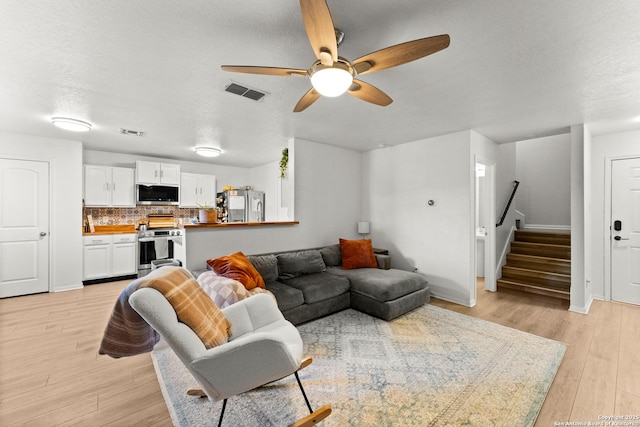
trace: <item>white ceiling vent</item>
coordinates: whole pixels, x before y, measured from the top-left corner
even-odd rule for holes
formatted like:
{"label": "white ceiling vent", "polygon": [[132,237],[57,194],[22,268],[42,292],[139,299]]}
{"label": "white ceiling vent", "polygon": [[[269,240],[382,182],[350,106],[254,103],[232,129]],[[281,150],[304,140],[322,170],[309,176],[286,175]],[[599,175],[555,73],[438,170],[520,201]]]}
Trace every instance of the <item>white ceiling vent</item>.
{"label": "white ceiling vent", "polygon": [[257,90],[235,82],[229,82],[225,87],[225,91],[231,93],[256,101],[261,101],[268,93],[264,91]]}
{"label": "white ceiling vent", "polygon": [[142,131],[131,130],[129,129],[120,128],[120,134],[133,136],[144,137],[146,136],[146,132]]}

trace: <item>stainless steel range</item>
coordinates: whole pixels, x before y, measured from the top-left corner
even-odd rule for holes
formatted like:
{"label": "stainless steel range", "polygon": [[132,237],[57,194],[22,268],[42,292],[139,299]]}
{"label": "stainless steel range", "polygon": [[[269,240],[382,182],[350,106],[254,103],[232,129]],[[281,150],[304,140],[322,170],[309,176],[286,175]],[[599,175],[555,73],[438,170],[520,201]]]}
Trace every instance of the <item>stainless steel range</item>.
{"label": "stainless steel range", "polygon": [[163,260],[173,260],[174,256],[174,242],[181,240],[184,234],[184,230],[177,228],[159,228],[147,229],[142,226],[138,233],[138,277],[142,277],[148,274],[152,270],[152,261]]}

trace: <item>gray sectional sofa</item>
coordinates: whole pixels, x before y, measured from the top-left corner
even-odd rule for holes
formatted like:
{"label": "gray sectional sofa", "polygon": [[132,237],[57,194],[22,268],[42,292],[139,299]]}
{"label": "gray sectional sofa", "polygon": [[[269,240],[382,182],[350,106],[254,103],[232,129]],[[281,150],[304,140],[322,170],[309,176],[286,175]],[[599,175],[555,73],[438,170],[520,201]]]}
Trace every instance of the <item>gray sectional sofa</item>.
{"label": "gray sectional sofa", "polygon": [[342,260],[340,246],[336,244],[320,248],[253,255],[247,257],[262,276],[266,285],[266,289],[273,293],[285,318],[294,324],[300,324],[350,307],[385,320],[391,320],[428,302],[430,297],[427,281],[422,275],[397,269],[390,268],[390,256],[375,254],[379,268],[362,268],[346,270],[341,267]]}

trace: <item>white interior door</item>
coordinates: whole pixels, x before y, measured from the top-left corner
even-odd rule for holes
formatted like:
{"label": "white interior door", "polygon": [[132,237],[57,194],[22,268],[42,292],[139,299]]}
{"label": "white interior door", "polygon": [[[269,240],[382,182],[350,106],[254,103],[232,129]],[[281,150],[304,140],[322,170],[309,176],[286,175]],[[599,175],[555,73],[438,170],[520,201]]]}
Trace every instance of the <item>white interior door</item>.
{"label": "white interior door", "polygon": [[49,166],[47,162],[0,159],[0,298],[49,291]]}
{"label": "white interior door", "polygon": [[611,293],[612,300],[640,305],[640,157],[634,159],[612,160],[611,199]]}

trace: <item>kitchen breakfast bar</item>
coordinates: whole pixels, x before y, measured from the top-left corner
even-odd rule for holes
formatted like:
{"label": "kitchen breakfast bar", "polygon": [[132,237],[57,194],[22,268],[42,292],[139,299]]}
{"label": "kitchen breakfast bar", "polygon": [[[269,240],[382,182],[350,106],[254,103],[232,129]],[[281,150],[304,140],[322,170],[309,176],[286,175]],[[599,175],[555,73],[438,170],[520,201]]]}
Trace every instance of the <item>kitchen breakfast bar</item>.
{"label": "kitchen breakfast bar", "polygon": [[174,241],[174,258],[180,260],[183,266],[193,272],[204,271],[207,267],[206,260],[241,251],[246,254],[254,254],[268,252],[279,246],[281,240],[295,228],[300,223],[297,221],[276,221],[272,222],[244,222],[183,224],[184,232],[182,238]]}
{"label": "kitchen breakfast bar", "polygon": [[83,284],[97,283],[129,277],[142,277],[150,272],[155,261],[159,267],[164,259],[168,262],[177,261],[194,273],[207,269],[206,260],[239,251],[249,254],[269,251],[283,244],[283,237],[291,233],[298,223],[297,221],[283,221],[281,222],[244,222],[185,224],[167,228],[138,228],[132,224],[124,225],[97,225],[90,230],[83,230]]}

